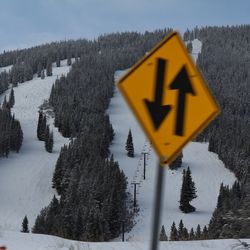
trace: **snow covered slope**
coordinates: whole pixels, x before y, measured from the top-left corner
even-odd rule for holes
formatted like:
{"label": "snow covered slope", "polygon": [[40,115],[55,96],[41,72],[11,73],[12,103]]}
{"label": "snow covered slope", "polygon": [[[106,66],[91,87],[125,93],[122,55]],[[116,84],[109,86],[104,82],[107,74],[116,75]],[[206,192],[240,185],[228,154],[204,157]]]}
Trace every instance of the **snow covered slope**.
{"label": "snow covered slope", "polygon": [[191,53],[194,60],[196,63],[197,57],[198,59],[198,54],[201,52],[202,44],[200,40],[196,39],[195,38],[192,42],[192,53]]}
{"label": "snow covered slope", "polygon": [[[56,237],[44,235],[29,234],[12,232],[4,232],[0,237],[0,246],[3,245],[7,246],[7,250],[141,250],[145,250],[149,249],[149,241],[141,242],[112,242],[92,243],[72,241]],[[228,239],[230,240],[222,240],[190,241],[168,242],[161,242],[159,250],[204,250],[208,249],[217,250],[227,250],[231,249],[236,250],[249,249],[244,247],[239,240]],[[244,238],[243,242],[250,244],[250,240],[245,240]]]}
{"label": "snow covered slope", "polygon": [[[14,88],[15,96],[15,104],[13,110],[16,118],[20,121],[24,135],[23,144],[19,154],[11,153],[8,159],[0,158],[0,198],[1,202],[0,209],[0,229],[11,230],[20,230],[23,217],[27,214],[31,226],[33,226],[36,217],[44,206],[48,205],[54,194],[51,184],[52,177],[56,161],[60,151],[61,146],[68,142],[68,139],[64,138],[58,133],[57,129],[53,127],[52,121],[50,121],[50,127],[54,133],[54,149],[52,154],[46,152],[44,148],[44,143],[38,140],[36,136],[37,123],[38,119],[38,108],[50,94],[51,87],[57,77],[59,77],[63,74],[67,74],[70,68],[64,59],[61,63],[61,67],[58,68],[53,65],[53,76],[47,77],[43,80],[34,76],[33,80],[25,82]],[[1,104],[5,94],[10,91],[6,91],[0,98]]]}
{"label": "snow covered slope", "polygon": [[11,69],[13,65],[8,65],[10,66],[1,67],[0,69],[0,73],[5,71],[6,72],[8,73]]}
{"label": "snow covered slope", "polygon": [[[224,163],[219,160],[217,155],[208,151],[208,144],[203,143],[191,142],[184,148],[183,167],[176,171],[172,171],[166,168],[166,172],[163,207],[162,222],[169,234],[173,220],[178,224],[181,218],[188,229],[196,228],[199,223],[202,227],[208,224],[216,205],[220,186],[222,182],[227,185],[232,185],[235,180],[234,174],[224,167]],[[151,148],[134,116],[118,91],[119,90],[115,90],[114,96],[111,101],[108,111],[115,133],[115,137],[110,149],[122,169],[128,178],[128,190],[133,196],[133,185],[130,184],[135,181],[139,183],[137,198],[140,209],[139,215],[136,218],[136,224],[130,232],[126,235],[126,239],[132,241],[143,241],[150,238],[154,196],[156,171],[157,167],[157,156]],[[182,183],[182,171],[188,167],[189,166],[192,172],[193,179],[196,185],[198,198],[191,203],[198,209],[195,213],[185,214],[179,210],[180,191]],[[129,129],[131,129],[134,141],[135,155],[134,159],[126,156],[125,145]],[[146,180],[143,180],[143,156],[142,152],[148,152],[146,171]],[[194,57],[201,50],[201,42],[197,39],[193,41]],[[117,71],[115,76],[116,81],[126,71]]]}

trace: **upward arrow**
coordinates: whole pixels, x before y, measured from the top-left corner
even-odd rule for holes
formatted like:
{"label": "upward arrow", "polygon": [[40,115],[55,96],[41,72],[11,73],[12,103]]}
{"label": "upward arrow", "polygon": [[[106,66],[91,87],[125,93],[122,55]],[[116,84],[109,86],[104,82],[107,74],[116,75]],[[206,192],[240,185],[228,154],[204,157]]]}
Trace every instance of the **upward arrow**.
{"label": "upward arrow", "polygon": [[178,95],[177,108],[176,123],[175,134],[181,136],[183,136],[183,131],[184,125],[186,97],[186,94],[190,94],[195,95],[195,92],[193,88],[185,65],[184,65],[178,73],[170,85],[170,89],[177,90],[179,90]]}
{"label": "upward arrow", "polygon": [[171,107],[170,105],[162,105],[163,93],[164,82],[166,65],[166,60],[158,57],[157,66],[156,83],[154,100],[150,101],[146,99],[144,99],[145,104],[149,112],[154,125],[155,130],[157,130],[160,126],[162,122],[170,111]]}

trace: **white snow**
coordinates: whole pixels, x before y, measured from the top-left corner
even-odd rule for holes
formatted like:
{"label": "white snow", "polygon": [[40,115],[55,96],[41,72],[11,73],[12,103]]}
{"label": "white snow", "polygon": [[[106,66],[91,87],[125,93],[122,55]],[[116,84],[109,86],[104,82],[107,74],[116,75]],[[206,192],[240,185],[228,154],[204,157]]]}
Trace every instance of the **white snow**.
{"label": "white snow", "polygon": [[[80,242],[68,240],[57,237],[45,235],[31,234],[20,233],[12,232],[5,232],[0,235],[0,246],[6,246],[8,250],[87,250],[148,250],[150,241],[140,242],[106,242],[94,243]],[[164,242],[160,242],[159,247],[160,250],[203,250],[207,249],[218,250],[227,250],[231,249],[236,250],[249,249],[243,247],[241,242],[235,239],[229,239],[227,240],[217,240],[195,241]],[[250,240],[248,239],[240,240],[250,245]]]}
{"label": "white snow", "polygon": [[201,41],[197,39],[194,39],[192,42],[192,52],[191,54],[195,62],[197,61],[198,55],[201,51],[202,45]]}
{"label": "white snow", "polygon": [[[23,144],[19,154],[11,153],[8,159],[4,158],[0,158],[0,198],[1,202],[0,209],[0,229],[11,230],[20,230],[23,217],[27,214],[29,221],[29,225],[33,226],[36,217],[42,208],[49,204],[54,194],[54,190],[51,187],[51,182],[56,161],[60,151],[61,146],[68,142],[68,139],[62,137],[56,128],[54,128],[52,118],[50,121],[50,127],[54,133],[54,149],[52,154],[46,152],[44,148],[44,142],[38,141],[36,135],[39,106],[49,97],[52,85],[56,79],[63,74],[67,74],[70,68],[64,59],[61,63],[61,68],[53,67],[53,76],[47,77],[43,80],[36,77],[32,80],[21,84],[14,88],[15,96],[15,104],[12,111],[17,119],[20,121],[24,136]],[[9,90],[0,96],[1,104],[4,97],[9,91]]]}
{"label": "white snow", "polygon": [[13,65],[7,65],[9,66],[1,67],[0,69],[0,73],[6,71],[8,74],[11,69]]}

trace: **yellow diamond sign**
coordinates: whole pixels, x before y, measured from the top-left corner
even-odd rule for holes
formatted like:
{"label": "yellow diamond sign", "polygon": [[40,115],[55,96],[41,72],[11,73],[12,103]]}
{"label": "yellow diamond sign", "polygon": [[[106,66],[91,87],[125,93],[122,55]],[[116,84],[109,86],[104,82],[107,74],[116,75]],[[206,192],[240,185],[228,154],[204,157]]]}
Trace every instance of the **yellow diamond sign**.
{"label": "yellow diamond sign", "polygon": [[220,111],[219,107],[208,88],[202,76],[189,55],[187,50],[178,33],[174,32],[168,36],[121,78],[118,83],[118,87],[128,103],[148,137],[152,143],[162,162],[169,163],[178,155],[184,146],[198,134],[203,129],[218,115]]}

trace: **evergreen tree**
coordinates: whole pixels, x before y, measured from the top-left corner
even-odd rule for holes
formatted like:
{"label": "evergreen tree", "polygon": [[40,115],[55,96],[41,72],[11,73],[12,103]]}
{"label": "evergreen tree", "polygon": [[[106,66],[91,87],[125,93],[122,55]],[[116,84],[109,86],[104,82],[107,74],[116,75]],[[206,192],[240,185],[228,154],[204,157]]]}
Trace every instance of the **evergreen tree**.
{"label": "evergreen tree", "polygon": [[40,140],[42,140],[42,133],[43,135],[42,129],[43,131],[42,127],[43,119],[43,114],[41,110],[39,112],[38,124],[37,127],[37,138]]}
{"label": "evergreen tree", "polygon": [[40,137],[42,141],[45,141],[45,136],[47,125],[47,120],[46,115],[43,114],[43,118],[41,123],[40,132]]}
{"label": "evergreen tree", "polygon": [[191,228],[189,235],[189,240],[194,240],[195,238],[195,234],[193,228]]}
{"label": "evergreen tree", "polygon": [[21,147],[23,139],[23,134],[20,123],[19,121],[15,119],[14,115],[13,114],[11,121],[10,140],[9,138],[10,148],[12,150],[17,152],[15,153],[19,153],[19,151]]}
{"label": "evergreen tree", "polygon": [[45,77],[45,73],[44,69],[42,69],[41,74],[41,79],[43,80]]}
{"label": "evergreen tree", "polygon": [[9,110],[9,103],[7,101],[6,96],[5,94],[4,100],[2,106],[3,110],[4,109],[8,108]]}
{"label": "evergreen tree", "polygon": [[[45,147],[47,152],[52,153],[53,149],[54,140],[53,139],[53,132],[49,132],[49,128],[48,131],[46,128],[45,141]],[[46,134],[49,133],[48,135]]]}
{"label": "evergreen tree", "polygon": [[186,46],[187,46],[187,49],[189,53],[192,53],[193,48],[192,47],[192,42],[188,42]]}
{"label": "evergreen tree", "polygon": [[41,75],[43,68],[41,62],[39,62],[37,68],[37,76],[40,77],[41,77]]}
{"label": "evergreen tree", "polygon": [[206,226],[204,226],[202,233],[202,239],[206,240],[207,238],[208,240],[208,230]]}
{"label": "evergreen tree", "polygon": [[178,241],[178,232],[175,225],[175,223],[174,221],[171,227],[170,238],[171,241]]}
{"label": "evergreen tree", "polygon": [[127,139],[126,144],[127,155],[130,157],[134,157],[134,151],[133,140],[131,131],[130,129],[128,135]]}
{"label": "evergreen tree", "polygon": [[50,59],[47,60],[46,71],[46,75],[48,76],[52,76],[52,63]]}
{"label": "evergreen tree", "polygon": [[190,203],[193,199],[197,197],[196,195],[196,191],[194,182],[192,180],[191,172],[189,166],[187,170],[188,171],[183,170],[183,179],[181,191],[180,200],[180,207],[179,205],[180,210],[184,212],[185,213],[189,213],[195,211],[195,207],[193,207]]}
{"label": "evergreen tree", "polygon": [[183,233],[184,225],[182,220],[181,219],[178,227],[178,239],[181,240],[183,239]]}
{"label": "evergreen tree", "polygon": [[22,228],[21,232],[25,233],[29,233],[28,223],[28,219],[27,216],[25,216],[22,223]]}
{"label": "evergreen tree", "polygon": [[60,67],[61,66],[60,59],[59,55],[57,55],[56,60],[56,67]]}
{"label": "evergreen tree", "polygon": [[188,231],[186,227],[184,227],[183,230],[182,236],[182,240],[189,240],[189,235]]}
{"label": "evergreen tree", "polygon": [[165,225],[162,225],[159,237],[160,242],[161,241],[168,241],[168,236],[167,238],[166,232],[164,226]]}
{"label": "evergreen tree", "polygon": [[53,132],[50,132],[49,127],[49,125],[46,126],[45,135],[45,148],[47,152],[52,153],[53,149]]}
{"label": "evergreen tree", "polygon": [[195,238],[196,240],[200,240],[201,238],[201,228],[199,224],[198,224],[195,234]]}
{"label": "evergreen tree", "polygon": [[14,91],[12,87],[11,90],[9,97],[9,107],[12,108],[14,106],[15,102]]}
{"label": "evergreen tree", "polygon": [[71,51],[68,51],[67,54],[67,65],[70,66],[71,66],[72,62],[72,58],[71,60],[72,57],[72,55]]}

